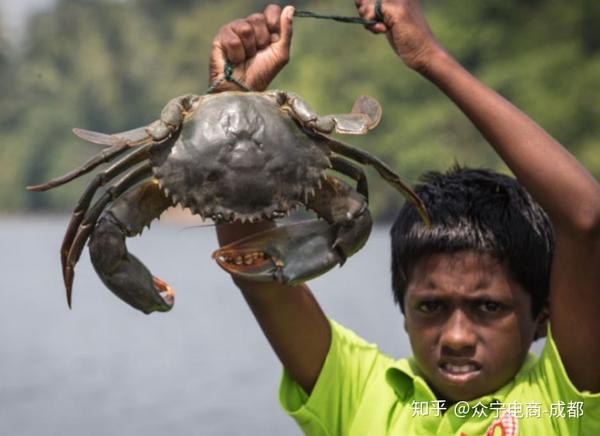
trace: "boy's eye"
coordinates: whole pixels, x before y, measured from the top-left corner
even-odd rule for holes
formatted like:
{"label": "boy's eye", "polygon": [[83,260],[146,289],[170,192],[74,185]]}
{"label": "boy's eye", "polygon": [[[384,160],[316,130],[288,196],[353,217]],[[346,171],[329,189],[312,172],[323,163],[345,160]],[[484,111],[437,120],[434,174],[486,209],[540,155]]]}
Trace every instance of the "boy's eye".
{"label": "boy's eye", "polygon": [[497,313],[501,311],[503,306],[499,303],[492,301],[482,301],[477,303],[477,305],[478,309],[484,312],[489,313]]}
{"label": "boy's eye", "polygon": [[442,308],[442,303],[437,301],[424,301],[419,304],[417,308],[420,312],[427,313],[434,313],[440,311]]}

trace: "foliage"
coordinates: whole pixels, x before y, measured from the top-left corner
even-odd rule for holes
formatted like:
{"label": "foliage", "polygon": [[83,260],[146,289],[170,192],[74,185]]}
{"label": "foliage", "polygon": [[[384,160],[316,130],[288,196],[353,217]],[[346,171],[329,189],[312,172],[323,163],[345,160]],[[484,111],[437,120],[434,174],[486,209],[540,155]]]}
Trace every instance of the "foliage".
{"label": "foliage", "polygon": [[[69,130],[74,126],[113,133],[153,121],[168,98],[188,92],[201,93],[207,88],[207,61],[212,38],[221,24],[263,8],[266,2],[235,0],[227,2],[182,0],[169,2],[162,0],[58,0],[51,9],[35,15],[28,24],[24,45],[9,48],[0,30],[0,151],[0,210],[64,209],[72,207],[89,177],[45,194],[27,194],[23,186],[43,181],[74,168],[99,150],[75,138]],[[585,0],[582,7],[557,0],[430,0],[424,2],[434,33],[467,68],[523,109],[566,146],[600,179],[600,170],[600,54],[600,37],[597,25],[600,9],[593,0]],[[359,94],[372,95],[382,103],[385,115],[378,129],[367,136],[345,139],[384,158],[410,183],[426,170],[447,168],[453,161],[505,170],[504,166],[460,112],[428,82],[402,66],[394,56],[383,36],[374,36],[360,27],[317,20],[295,19],[291,61],[272,86],[297,91],[321,113],[345,112]],[[400,197],[374,174],[370,175],[372,202],[379,218],[394,215]],[[355,15],[353,2],[307,0],[294,2],[301,9],[344,15]]]}

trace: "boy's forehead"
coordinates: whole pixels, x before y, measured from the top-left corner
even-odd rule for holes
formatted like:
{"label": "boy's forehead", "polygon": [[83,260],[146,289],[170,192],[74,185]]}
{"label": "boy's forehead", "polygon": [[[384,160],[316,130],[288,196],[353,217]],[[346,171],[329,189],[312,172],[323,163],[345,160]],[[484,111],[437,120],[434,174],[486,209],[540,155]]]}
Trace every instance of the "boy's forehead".
{"label": "boy's forehead", "polygon": [[469,268],[473,267],[489,269],[503,268],[502,262],[496,257],[488,253],[475,250],[460,250],[448,253],[434,253],[424,256],[415,263],[415,267],[433,269],[446,268]]}
{"label": "boy's forehead", "polygon": [[416,292],[430,290],[462,290],[472,292],[488,290],[500,291],[504,290],[509,292],[514,285],[510,278],[507,266],[495,257],[488,254],[471,250],[459,251],[460,252],[434,254],[424,257],[415,263],[410,274],[407,288],[407,292]]}
{"label": "boy's forehead", "polygon": [[424,256],[415,263],[413,269],[420,279],[425,275],[458,270],[462,272],[476,273],[482,275],[500,274],[506,275],[507,271],[504,264],[497,258],[490,254],[473,250],[462,250],[449,253],[435,253]]}

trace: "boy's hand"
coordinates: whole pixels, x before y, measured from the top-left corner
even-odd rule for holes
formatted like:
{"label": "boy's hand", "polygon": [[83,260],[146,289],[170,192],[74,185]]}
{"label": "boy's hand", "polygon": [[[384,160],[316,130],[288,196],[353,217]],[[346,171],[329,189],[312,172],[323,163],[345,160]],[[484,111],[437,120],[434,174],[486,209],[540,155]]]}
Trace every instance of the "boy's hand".
{"label": "boy's hand", "polygon": [[[291,6],[286,6],[282,11],[280,6],[272,4],[266,7],[263,13],[255,13],[244,19],[235,20],[221,27],[213,42],[209,65],[209,79],[211,84],[223,77],[225,62],[228,61],[235,68],[234,77],[254,91],[264,91],[278,72],[288,63],[292,29],[292,18],[295,9]],[[238,90],[237,85],[223,81],[218,90]]]}
{"label": "boy's hand", "polygon": [[[408,67],[421,72],[426,71],[433,54],[443,49],[432,33],[422,12],[419,0],[382,0],[381,9],[383,21],[367,28],[374,33],[385,33],[393,49]],[[355,0],[356,6],[361,17],[365,19],[376,19],[375,6],[375,0]]]}

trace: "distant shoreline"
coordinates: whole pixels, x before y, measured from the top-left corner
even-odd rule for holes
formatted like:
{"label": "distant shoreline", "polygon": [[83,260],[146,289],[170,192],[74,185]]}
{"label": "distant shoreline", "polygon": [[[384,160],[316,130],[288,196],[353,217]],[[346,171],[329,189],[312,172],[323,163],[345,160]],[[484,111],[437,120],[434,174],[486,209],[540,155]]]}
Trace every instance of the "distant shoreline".
{"label": "distant shoreline", "polygon": [[[184,209],[178,206],[169,209],[160,216],[160,221],[170,224],[195,224],[201,226],[210,226],[214,225],[213,221],[209,219],[203,221],[202,218],[197,215],[193,215],[188,209]],[[37,221],[42,220],[68,220],[70,214],[65,212],[54,212],[50,211],[32,212],[14,211],[16,212],[0,212],[0,222],[6,219],[17,220],[33,220]]]}

